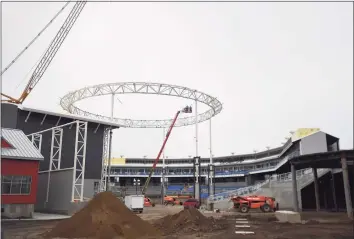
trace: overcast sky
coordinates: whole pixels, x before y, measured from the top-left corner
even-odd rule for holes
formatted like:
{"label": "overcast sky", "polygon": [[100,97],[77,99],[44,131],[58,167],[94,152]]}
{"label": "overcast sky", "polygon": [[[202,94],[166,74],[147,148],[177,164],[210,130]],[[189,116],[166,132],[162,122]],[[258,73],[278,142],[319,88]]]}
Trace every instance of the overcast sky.
{"label": "overcast sky", "polygon": [[[212,120],[212,149],[215,156],[219,156],[264,150],[266,146],[279,147],[292,130],[315,127],[340,138],[342,148],[353,148],[353,12],[352,3],[114,3],[88,3],[43,77],[23,105],[62,112],[58,99],[70,91],[97,84],[130,81],[145,81],[181,85],[207,93],[218,98],[224,105],[223,111]],[[65,3],[2,3],[2,69],[25,47]],[[115,117],[142,119],[157,119],[172,118],[176,111],[187,104],[194,103],[187,100],[164,96],[122,95],[116,102]],[[74,3],[68,7],[47,30],[3,76],[2,85],[3,92],[18,97],[28,81],[32,69],[36,64],[65,19]],[[125,129],[114,130],[113,156],[138,157],[156,157],[163,139],[162,129]],[[175,128],[166,147],[166,154],[169,158],[195,156],[194,125],[182,128]],[[84,101],[79,104],[83,109],[109,116],[109,96]],[[199,152],[201,156],[209,157],[209,123],[205,122],[199,125]],[[207,110],[207,106],[200,106],[199,110]]]}

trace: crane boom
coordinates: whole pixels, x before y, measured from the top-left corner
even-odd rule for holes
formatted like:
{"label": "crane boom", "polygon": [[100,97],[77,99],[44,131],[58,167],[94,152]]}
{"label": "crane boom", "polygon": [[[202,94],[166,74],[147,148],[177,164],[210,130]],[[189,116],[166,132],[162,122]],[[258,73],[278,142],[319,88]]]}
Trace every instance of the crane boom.
{"label": "crane boom", "polygon": [[4,94],[0,94],[9,99],[8,101],[13,103],[22,104],[27,97],[40,80],[51,62],[70,31],[74,23],[75,23],[87,1],[77,1],[65,21],[56,35],[50,44],[42,58],[37,66],[34,71],[25,89],[21,95],[19,99],[15,99]]}
{"label": "crane boom", "polygon": [[173,128],[178,117],[181,111],[178,111],[175,116],[170,126],[163,143],[161,148],[156,159],[155,160],[151,169],[148,177],[144,185],[142,190],[142,194],[145,195],[147,188],[151,179],[153,173],[159,160],[162,153],[164,149],[168,139],[171,133],[172,129]]}

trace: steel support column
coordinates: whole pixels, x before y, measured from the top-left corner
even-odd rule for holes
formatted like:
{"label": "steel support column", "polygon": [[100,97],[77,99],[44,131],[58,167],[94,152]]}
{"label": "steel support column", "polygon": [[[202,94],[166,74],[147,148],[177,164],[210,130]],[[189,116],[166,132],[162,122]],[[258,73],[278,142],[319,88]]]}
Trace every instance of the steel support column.
{"label": "steel support column", "polygon": [[99,189],[99,192],[102,192],[106,190],[107,181],[108,173],[107,175],[108,163],[108,155],[109,137],[109,133],[110,129],[108,128],[104,128],[103,140],[102,159],[101,177]]}
{"label": "steel support column", "polygon": [[51,171],[54,171],[60,169],[61,160],[62,142],[63,132],[63,128],[53,128],[52,131],[51,147],[50,156],[49,168],[48,173],[47,182],[46,201],[47,204],[49,201],[50,182],[51,178]]}
{"label": "steel support column", "polygon": [[87,122],[77,121],[76,124],[75,153],[74,162],[73,174],[72,197],[72,202],[79,201],[83,202],[83,195],[85,175],[86,152],[87,132],[87,127],[88,123]]}
{"label": "steel support column", "polygon": [[[112,143],[112,136],[113,132],[112,131],[112,127],[110,127],[109,136],[109,142],[108,159],[108,170],[107,175],[108,175],[106,183],[106,191],[109,191],[110,189],[110,183],[111,167],[111,163],[112,157],[111,159]],[[114,112],[114,100],[115,95],[116,94],[112,93],[111,98],[111,119],[110,117],[111,122],[113,122]]]}
{"label": "steel support column", "polygon": [[52,130],[51,150],[50,159],[50,171],[60,169],[61,162],[62,144],[63,132],[63,128],[56,128]]}
{"label": "steel support column", "polygon": [[341,157],[342,170],[343,178],[343,183],[345,196],[345,200],[346,204],[347,214],[350,219],[353,219],[353,208],[351,198],[350,186],[349,181],[348,168],[346,156],[345,154],[342,154]]}
{"label": "steel support column", "polygon": [[318,177],[317,170],[316,168],[312,168],[312,172],[314,177],[314,181],[315,197],[316,211],[319,212],[320,210],[320,197],[319,192]]}
{"label": "steel support column", "polygon": [[200,161],[201,161],[200,157],[194,157],[194,161],[193,165],[194,171],[194,198],[198,200],[200,200],[200,184],[201,178],[200,173],[201,165]]}
{"label": "steel support column", "polygon": [[198,151],[198,112],[197,105],[198,107],[198,102],[199,101],[195,100],[195,147],[196,153],[195,157],[198,157],[199,152]]}
{"label": "steel support column", "polygon": [[214,176],[215,178],[213,162],[212,145],[212,122],[210,118],[209,120],[209,150],[210,158],[209,167],[208,182],[209,190],[208,188],[209,194],[209,196],[212,195],[216,194],[215,193]]}

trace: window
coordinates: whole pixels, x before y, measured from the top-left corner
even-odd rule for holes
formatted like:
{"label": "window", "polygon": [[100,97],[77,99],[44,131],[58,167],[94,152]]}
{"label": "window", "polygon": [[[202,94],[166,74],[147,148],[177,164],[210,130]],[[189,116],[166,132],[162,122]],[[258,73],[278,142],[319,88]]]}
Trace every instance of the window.
{"label": "window", "polygon": [[2,180],[1,184],[2,188],[2,194],[4,195],[9,194],[16,195],[26,195],[30,194],[31,188],[32,177],[30,176],[13,176],[5,175],[7,176],[2,176]]}

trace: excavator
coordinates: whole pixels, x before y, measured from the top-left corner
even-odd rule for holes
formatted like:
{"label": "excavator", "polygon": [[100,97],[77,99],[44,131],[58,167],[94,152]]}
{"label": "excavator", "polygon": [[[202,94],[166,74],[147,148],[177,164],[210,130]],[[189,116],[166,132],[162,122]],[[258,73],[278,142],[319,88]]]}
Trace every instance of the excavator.
{"label": "excavator", "polygon": [[174,117],[167,133],[164,140],[159,152],[156,158],[150,171],[147,179],[142,189],[142,195],[146,196],[146,191],[150,182],[152,176],[163,151],[171,133],[174,126],[177,120],[178,116],[182,113],[192,113],[192,107],[190,106],[186,106],[181,110],[177,111],[177,112]]}
{"label": "excavator", "polygon": [[[61,27],[45,52],[43,56],[37,65],[31,76],[29,81],[24,90],[19,98],[16,98],[3,93],[0,94],[7,99],[2,98],[1,101],[4,102],[8,102],[18,104],[22,104],[40,80],[58,51],[83,9],[87,2],[88,1],[79,1],[75,3],[75,4]],[[60,10],[54,17],[39,33],[15,58],[9,65],[2,70],[1,75],[2,76],[17,60],[38,38],[48,27],[55,19],[65,8],[70,2],[69,0]]]}

